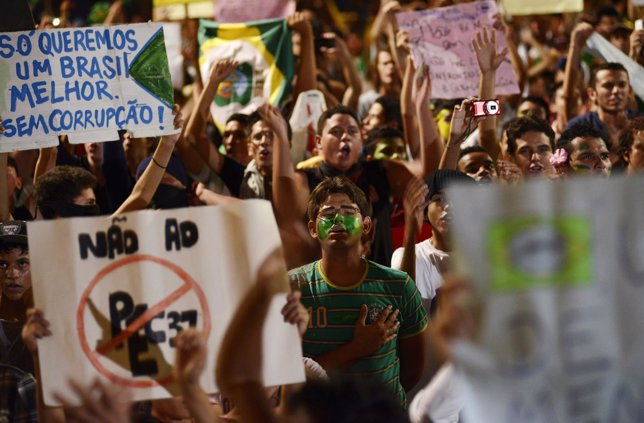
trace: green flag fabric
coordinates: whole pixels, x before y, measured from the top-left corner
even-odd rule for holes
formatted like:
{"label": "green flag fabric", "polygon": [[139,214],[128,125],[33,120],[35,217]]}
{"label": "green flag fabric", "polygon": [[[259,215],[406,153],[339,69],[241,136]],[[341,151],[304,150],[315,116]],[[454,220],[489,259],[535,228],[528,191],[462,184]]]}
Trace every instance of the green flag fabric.
{"label": "green flag fabric", "polygon": [[222,130],[227,118],[234,113],[251,113],[260,105],[266,102],[276,106],[282,106],[290,93],[294,70],[291,35],[284,18],[243,23],[223,24],[201,20],[199,32],[200,54],[200,69],[205,82],[213,64],[219,60],[234,59],[239,63],[233,74],[220,84],[211,107],[211,113],[216,125]]}

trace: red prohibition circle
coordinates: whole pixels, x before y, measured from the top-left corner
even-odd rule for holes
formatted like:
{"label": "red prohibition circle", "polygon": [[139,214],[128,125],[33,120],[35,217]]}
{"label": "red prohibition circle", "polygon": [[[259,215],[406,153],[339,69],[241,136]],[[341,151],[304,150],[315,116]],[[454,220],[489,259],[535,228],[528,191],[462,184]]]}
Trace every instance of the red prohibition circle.
{"label": "red prohibition circle", "polygon": [[185,271],[175,264],[167,260],[153,256],[140,254],[123,258],[110,264],[99,271],[82,294],[76,316],[77,329],[82,349],[99,373],[111,381],[128,387],[143,388],[168,385],[174,381],[173,374],[161,378],[149,380],[134,380],[119,376],[109,371],[101,364],[96,351],[92,351],[87,342],[84,321],[84,312],[91,293],[95,286],[103,280],[110,273],[123,266],[134,263],[146,261],[158,264],[172,271],[184,282],[185,292],[179,293],[174,299],[167,297],[164,301],[172,299],[166,307],[190,290],[194,291],[200,304],[203,314],[203,331],[205,338],[209,338],[211,327],[211,321],[209,309],[203,291],[199,286]]}

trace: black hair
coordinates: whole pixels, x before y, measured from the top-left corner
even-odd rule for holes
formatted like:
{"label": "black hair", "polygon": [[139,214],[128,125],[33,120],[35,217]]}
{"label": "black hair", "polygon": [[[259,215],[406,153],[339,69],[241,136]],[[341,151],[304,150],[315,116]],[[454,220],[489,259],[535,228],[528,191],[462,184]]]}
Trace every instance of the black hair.
{"label": "black hair", "polygon": [[484,153],[489,155],[488,151],[482,147],[478,145],[475,145],[459,150],[458,161],[463,157],[469,154],[474,153]]}
{"label": "black hair", "polygon": [[400,100],[395,98],[386,96],[380,96],[373,102],[379,104],[383,107],[384,121],[387,122],[395,122],[398,129],[402,129],[403,127],[401,109]]}
{"label": "black hair", "polygon": [[563,132],[556,145],[556,149],[563,149],[570,155],[572,152],[572,142],[575,138],[582,137],[589,137],[602,139],[606,147],[610,150],[611,144],[600,131],[587,122],[582,121],[572,125]]}
{"label": "black hair", "polygon": [[644,131],[644,116],[638,116],[628,121],[626,126],[622,134],[620,141],[620,149],[622,154],[628,154],[634,141],[635,133],[640,131]]}
{"label": "black hair", "polygon": [[286,406],[287,412],[292,413],[299,409],[303,409],[313,423],[325,423],[329,422],[344,423],[408,423],[409,419],[405,410],[394,397],[390,390],[385,389],[380,385],[368,380],[346,375],[337,375],[328,380],[312,380],[307,382],[301,390],[289,397]]}
{"label": "black hair", "polygon": [[597,76],[598,72],[605,70],[614,71],[622,71],[626,74],[630,84],[630,77],[627,70],[621,63],[613,62],[608,62],[597,66],[592,70],[591,75],[588,86],[594,89]]}
{"label": "black hair", "polygon": [[338,105],[328,109],[323,112],[318,120],[317,127],[317,131],[318,135],[322,135],[323,130],[326,124],[326,121],[336,114],[345,114],[351,116],[355,121],[358,126],[359,124],[359,120],[356,114],[352,109],[347,107],[343,105]]}
{"label": "black hair", "polygon": [[41,212],[46,219],[50,219],[55,217],[55,211],[45,205],[48,203],[59,202],[71,204],[75,198],[81,195],[82,191],[88,188],[94,188],[97,183],[96,177],[91,173],[83,168],[72,166],[57,166],[43,175],[36,181],[35,188],[35,196],[38,207]]}
{"label": "black hair", "polygon": [[29,253],[29,249],[28,244],[21,243],[15,242],[4,242],[0,241],[0,253],[7,253],[15,249],[19,250],[21,254],[27,254]]}
{"label": "black hair", "polygon": [[519,103],[519,108],[523,103],[530,102],[536,104],[544,110],[546,119],[549,123],[551,115],[548,103],[540,96],[533,95],[529,95],[522,98]]}
{"label": "black hair", "polygon": [[[264,120],[258,111],[255,111],[248,115],[247,125],[249,135],[252,131],[252,127],[258,122]],[[292,139],[292,130],[291,126],[289,122],[283,115],[281,111],[280,112],[286,123],[288,141],[290,146]]]}
{"label": "black hair", "polygon": [[19,170],[17,162],[13,156],[8,155],[7,158],[7,166],[10,167],[14,168],[16,173],[16,176],[20,177]]}
{"label": "black hair", "polygon": [[601,20],[601,18],[606,17],[612,17],[618,20],[620,20],[620,16],[618,12],[614,7],[606,5],[598,9],[597,13],[596,14],[596,26]]}
{"label": "black hair", "polygon": [[404,136],[403,132],[397,129],[385,126],[381,126],[373,129],[369,132],[364,143],[366,148],[372,144],[374,144],[379,140],[386,138],[400,138],[404,140]]}
{"label": "black hair", "polygon": [[332,194],[346,194],[352,202],[358,206],[361,214],[365,217],[371,215],[371,207],[363,191],[346,177],[336,177],[327,178],[317,185],[317,186],[310,195],[309,200],[307,213],[310,220],[315,221],[319,211],[320,205]]}
{"label": "black hair", "polygon": [[248,115],[240,113],[234,113],[227,119],[225,123],[227,124],[232,121],[235,121],[239,123],[248,134],[250,132],[249,117]]}
{"label": "black hair", "polygon": [[506,128],[508,153],[513,156],[516,152],[516,140],[520,138],[526,133],[531,131],[540,132],[546,135],[549,139],[550,144],[553,149],[555,134],[553,130],[547,122],[538,118],[531,116],[524,116],[522,117],[514,118],[508,122]]}

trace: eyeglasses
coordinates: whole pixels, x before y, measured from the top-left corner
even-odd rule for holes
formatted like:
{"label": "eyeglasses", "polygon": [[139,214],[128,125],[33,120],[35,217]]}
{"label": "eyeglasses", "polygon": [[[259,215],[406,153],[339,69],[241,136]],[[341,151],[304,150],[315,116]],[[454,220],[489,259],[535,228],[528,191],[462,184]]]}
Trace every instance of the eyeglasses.
{"label": "eyeglasses", "polygon": [[356,206],[342,205],[344,206],[336,207],[328,206],[323,208],[319,210],[318,216],[321,218],[333,219],[337,214],[339,214],[345,217],[350,216],[355,216],[360,213],[360,209]]}
{"label": "eyeglasses", "polygon": [[270,142],[272,142],[274,138],[274,132],[270,130],[266,130],[255,134],[251,136],[251,142],[256,145],[260,145],[261,144],[264,137]]}

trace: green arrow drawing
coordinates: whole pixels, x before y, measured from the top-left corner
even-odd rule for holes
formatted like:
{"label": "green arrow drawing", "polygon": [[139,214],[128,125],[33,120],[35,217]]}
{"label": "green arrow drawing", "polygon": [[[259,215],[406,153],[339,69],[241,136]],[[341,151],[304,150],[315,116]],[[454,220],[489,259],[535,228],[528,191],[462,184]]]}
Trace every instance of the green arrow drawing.
{"label": "green arrow drawing", "polygon": [[130,76],[141,86],[172,109],[174,103],[173,90],[165,46],[164,41],[163,29],[161,27],[152,37],[139,53],[133,61],[129,69]]}

